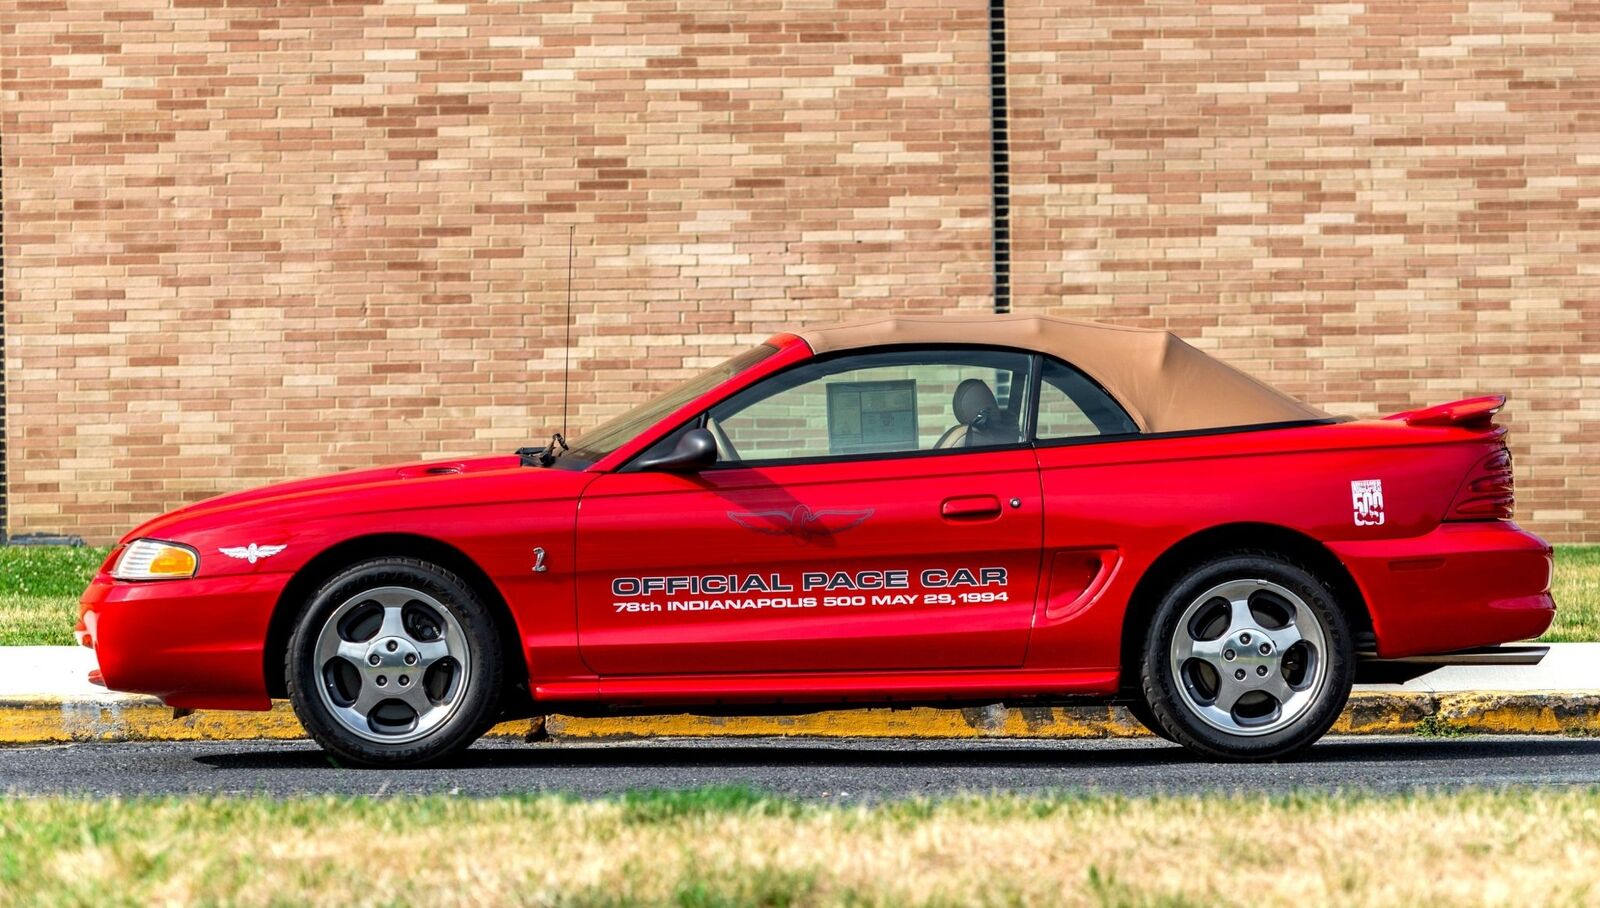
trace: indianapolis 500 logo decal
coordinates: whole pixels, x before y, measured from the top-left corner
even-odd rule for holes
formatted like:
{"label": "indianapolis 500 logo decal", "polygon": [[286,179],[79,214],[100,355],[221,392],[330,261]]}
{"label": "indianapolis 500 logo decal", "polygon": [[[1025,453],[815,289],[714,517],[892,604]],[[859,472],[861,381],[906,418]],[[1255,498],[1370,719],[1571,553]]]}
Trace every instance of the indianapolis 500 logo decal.
{"label": "indianapolis 500 logo decal", "polygon": [[1381,480],[1353,480],[1351,484],[1354,524],[1358,526],[1382,526],[1385,521],[1384,500]]}

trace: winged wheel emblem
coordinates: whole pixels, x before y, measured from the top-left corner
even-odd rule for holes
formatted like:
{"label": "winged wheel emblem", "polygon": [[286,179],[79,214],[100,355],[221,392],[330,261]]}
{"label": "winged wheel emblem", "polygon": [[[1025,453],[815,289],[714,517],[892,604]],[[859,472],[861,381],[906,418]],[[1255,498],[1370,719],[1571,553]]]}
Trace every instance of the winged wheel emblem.
{"label": "winged wheel emblem", "polygon": [[259,560],[273,556],[283,551],[287,545],[267,545],[263,546],[252,543],[247,546],[239,547],[222,547],[218,549],[224,555],[234,558],[244,560],[253,565]]}
{"label": "winged wheel emblem", "polygon": [[732,521],[748,529],[768,535],[790,535],[804,541],[815,541],[851,529],[863,523],[875,513],[875,509],[823,509],[814,511],[803,503],[790,510],[730,511],[726,514]]}

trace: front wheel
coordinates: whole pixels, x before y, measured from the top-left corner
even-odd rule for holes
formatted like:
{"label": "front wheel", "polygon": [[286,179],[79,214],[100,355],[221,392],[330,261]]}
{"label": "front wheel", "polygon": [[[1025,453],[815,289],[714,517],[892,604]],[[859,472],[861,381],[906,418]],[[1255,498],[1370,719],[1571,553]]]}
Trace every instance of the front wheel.
{"label": "front wheel", "polygon": [[1173,737],[1157,719],[1148,705],[1141,699],[1136,697],[1122,704],[1129,714],[1147,730],[1154,735],[1169,741],[1176,741]]}
{"label": "front wheel", "polygon": [[405,558],[382,558],[358,564],[332,578],[312,597],[291,638],[286,659],[287,687],[294,710],[309,734],[328,751],[357,764],[394,766],[432,762],[464,749],[480,735],[496,712],[501,680],[501,652],[492,614],[476,593],[456,575],[436,565]]}
{"label": "front wheel", "polygon": [[1342,711],[1353,684],[1355,655],[1349,623],[1328,584],[1306,568],[1271,554],[1239,551],[1197,564],[1168,591],[1154,614],[1142,656],[1141,687],[1155,720],[1179,743],[1207,758],[1230,760],[1267,760],[1288,756],[1309,747],[1329,729]]}

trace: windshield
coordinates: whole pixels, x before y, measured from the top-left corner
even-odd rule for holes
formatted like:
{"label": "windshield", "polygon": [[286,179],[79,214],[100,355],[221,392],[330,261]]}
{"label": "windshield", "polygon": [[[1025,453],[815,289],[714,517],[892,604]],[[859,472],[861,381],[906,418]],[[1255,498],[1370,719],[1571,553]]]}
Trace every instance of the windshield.
{"label": "windshield", "polygon": [[681,407],[730,378],[777,352],[777,347],[764,344],[737,355],[658,396],[623,413],[584,433],[571,442],[571,450],[556,463],[570,467],[589,465],[612,452]]}

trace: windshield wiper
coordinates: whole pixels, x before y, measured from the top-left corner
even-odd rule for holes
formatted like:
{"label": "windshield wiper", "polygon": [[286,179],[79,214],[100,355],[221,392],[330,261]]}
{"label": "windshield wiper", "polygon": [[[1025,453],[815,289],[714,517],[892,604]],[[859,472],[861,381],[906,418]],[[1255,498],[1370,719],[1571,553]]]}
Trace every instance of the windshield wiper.
{"label": "windshield wiper", "polygon": [[522,466],[538,466],[547,467],[553,464],[561,455],[571,449],[561,433],[557,432],[552,435],[548,444],[542,448],[536,447],[525,447],[517,449],[515,453],[520,457]]}

